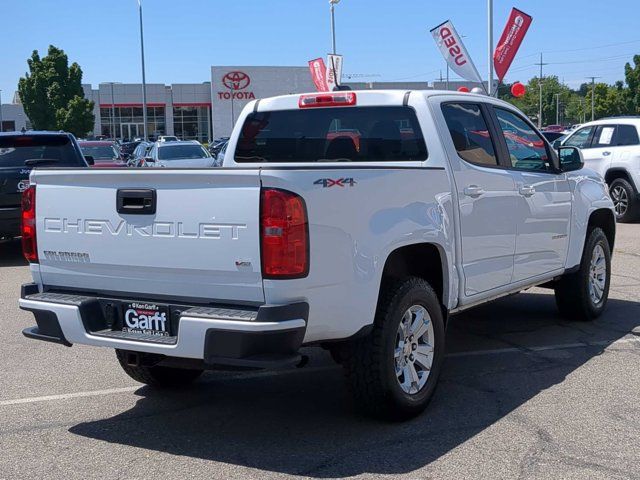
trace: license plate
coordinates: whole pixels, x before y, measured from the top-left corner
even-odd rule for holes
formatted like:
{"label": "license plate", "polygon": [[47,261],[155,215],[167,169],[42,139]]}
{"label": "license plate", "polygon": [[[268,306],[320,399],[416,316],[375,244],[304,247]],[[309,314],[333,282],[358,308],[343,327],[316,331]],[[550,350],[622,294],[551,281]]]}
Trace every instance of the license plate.
{"label": "license plate", "polygon": [[170,336],[169,325],[169,310],[168,306],[142,302],[133,302],[124,304],[124,308],[122,328],[122,332],[137,333],[151,335],[166,336]]}

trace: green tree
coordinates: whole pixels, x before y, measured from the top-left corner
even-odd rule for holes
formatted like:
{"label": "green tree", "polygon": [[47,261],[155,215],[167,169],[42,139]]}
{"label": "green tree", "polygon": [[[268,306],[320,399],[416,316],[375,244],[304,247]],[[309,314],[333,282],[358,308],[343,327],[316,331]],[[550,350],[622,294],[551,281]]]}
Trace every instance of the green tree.
{"label": "green tree", "polygon": [[[560,83],[557,76],[549,76],[542,79],[542,125],[556,124],[556,114],[557,106],[556,95],[559,95],[559,103],[561,107],[561,111],[568,104],[573,93],[568,87]],[[540,101],[540,79],[534,76],[526,85],[526,92],[524,96],[520,98],[514,98],[509,94],[504,94],[503,98],[512,103],[519,108],[532,119],[537,121],[539,115]]]}
{"label": "green tree", "polygon": [[625,63],[625,79],[629,89],[629,95],[632,108],[632,113],[639,114],[640,112],[640,55],[634,55],[633,60],[633,68],[630,63]]}
{"label": "green tree", "polygon": [[18,92],[25,111],[35,129],[44,130],[64,130],[81,137],[92,131],[94,127],[93,102],[85,99],[81,83],[82,79],[82,71],[79,65],[75,62],[69,67],[67,55],[62,50],[50,45],[46,56],[41,59],[37,50],[33,51],[31,57],[27,60],[29,71],[18,83]]}
{"label": "green tree", "polygon": [[[613,86],[598,82],[595,86],[595,119],[613,116],[627,115],[633,113],[634,106],[629,94],[629,89],[625,88],[623,82],[619,81]],[[592,92],[590,89],[586,95],[587,113],[587,118],[590,119],[591,111],[591,102]]]}

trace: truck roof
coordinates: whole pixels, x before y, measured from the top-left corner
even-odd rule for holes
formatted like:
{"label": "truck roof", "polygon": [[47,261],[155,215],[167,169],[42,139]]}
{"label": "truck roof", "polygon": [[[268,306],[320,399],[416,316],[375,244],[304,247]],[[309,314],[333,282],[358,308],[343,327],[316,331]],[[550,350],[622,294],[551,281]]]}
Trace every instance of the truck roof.
{"label": "truck roof", "polygon": [[329,92],[313,92],[298,94],[293,94],[270,97],[258,100],[250,104],[253,109],[257,109],[262,111],[291,109],[295,109],[299,108],[299,100],[303,97],[311,96],[345,94],[355,94],[357,106],[403,105],[407,93],[419,94],[426,98],[445,95],[449,97],[456,97],[462,100],[469,100],[476,99],[480,101],[490,101],[513,107],[511,104],[487,95],[454,91],[440,90],[406,90],[348,90]]}
{"label": "truck roof", "polygon": [[70,136],[71,134],[67,132],[61,131],[24,130],[26,131],[23,131],[0,132],[0,136],[12,136],[23,135],[36,136],[45,135],[52,136],[50,135]]}

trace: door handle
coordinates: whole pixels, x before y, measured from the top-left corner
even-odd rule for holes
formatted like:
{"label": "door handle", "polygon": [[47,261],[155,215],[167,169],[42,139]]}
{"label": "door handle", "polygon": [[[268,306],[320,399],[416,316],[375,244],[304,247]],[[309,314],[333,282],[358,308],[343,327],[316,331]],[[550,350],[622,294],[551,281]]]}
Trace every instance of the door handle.
{"label": "door handle", "polygon": [[463,191],[464,195],[468,196],[472,198],[477,198],[484,194],[486,192],[480,186],[474,185],[470,185],[466,187],[465,187]]}
{"label": "door handle", "polygon": [[605,151],[601,154],[603,154],[603,156],[607,156],[611,154],[611,152],[609,151]]}
{"label": "door handle", "polygon": [[116,197],[116,209],[119,214],[127,214],[148,215],[156,213],[156,193],[155,189],[118,189]]}
{"label": "door handle", "polygon": [[521,195],[526,197],[530,197],[535,194],[535,187],[531,185],[524,185],[519,187],[519,192]]}

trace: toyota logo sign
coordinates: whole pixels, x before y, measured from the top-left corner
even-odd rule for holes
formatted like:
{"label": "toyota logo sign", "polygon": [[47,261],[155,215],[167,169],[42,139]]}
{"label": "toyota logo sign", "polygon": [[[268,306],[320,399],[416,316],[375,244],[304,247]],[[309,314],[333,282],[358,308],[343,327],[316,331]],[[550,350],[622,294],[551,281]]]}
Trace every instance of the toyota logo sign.
{"label": "toyota logo sign", "polygon": [[224,75],[222,79],[222,84],[232,91],[242,90],[246,88],[250,85],[250,77],[246,73],[239,71],[231,71]]}

